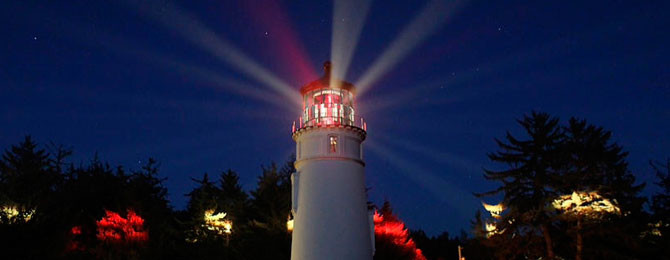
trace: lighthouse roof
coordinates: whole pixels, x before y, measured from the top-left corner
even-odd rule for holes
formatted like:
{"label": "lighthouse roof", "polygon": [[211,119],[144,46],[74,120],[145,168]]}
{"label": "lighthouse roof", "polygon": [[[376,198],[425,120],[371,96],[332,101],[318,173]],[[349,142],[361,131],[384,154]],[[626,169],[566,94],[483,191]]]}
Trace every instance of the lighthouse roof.
{"label": "lighthouse roof", "polygon": [[341,80],[337,79],[333,80],[334,86],[331,86],[331,64],[329,60],[324,63],[324,76],[303,86],[300,90],[301,94],[303,95],[311,91],[319,89],[325,89],[329,88],[336,89],[344,89],[354,93],[354,85],[348,82]]}

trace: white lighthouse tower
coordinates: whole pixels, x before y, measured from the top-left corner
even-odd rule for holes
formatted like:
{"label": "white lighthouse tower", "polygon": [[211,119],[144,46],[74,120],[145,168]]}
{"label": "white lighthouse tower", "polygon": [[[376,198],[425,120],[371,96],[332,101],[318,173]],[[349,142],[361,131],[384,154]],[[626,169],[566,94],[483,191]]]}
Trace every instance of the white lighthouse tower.
{"label": "white lighthouse tower", "polygon": [[291,256],[291,260],[311,260],[346,259],[350,260],[373,259],[373,227],[368,212],[367,203],[362,143],[366,137],[366,126],[362,119],[356,117],[354,102],[354,89],[351,83],[330,79],[330,61],[324,64],[325,76],[302,87],[301,92],[303,99],[303,114],[298,123],[293,126],[293,138],[296,143],[296,172],[292,176],[292,212],[294,216]]}

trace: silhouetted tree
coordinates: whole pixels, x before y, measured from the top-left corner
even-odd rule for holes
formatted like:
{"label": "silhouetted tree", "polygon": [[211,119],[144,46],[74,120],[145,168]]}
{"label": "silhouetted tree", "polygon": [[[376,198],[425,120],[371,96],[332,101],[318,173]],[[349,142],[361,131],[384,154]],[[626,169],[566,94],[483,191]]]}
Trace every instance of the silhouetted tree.
{"label": "silhouetted tree", "polygon": [[390,202],[385,201],[381,209],[374,215],[375,233],[375,249],[374,260],[424,260],[426,259],[421,250],[417,248],[416,244],[412,238],[410,238],[410,233],[403,222],[393,213]]}
{"label": "silhouetted tree", "polygon": [[10,205],[18,208],[19,211],[33,210],[52,195],[60,181],[60,174],[52,163],[52,159],[44,149],[38,149],[36,144],[29,135],[19,145],[13,146],[2,155],[2,160],[0,160],[0,201],[5,205]]}
{"label": "silhouetted tree", "polygon": [[651,208],[655,218],[659,221],[661,221],[666,224],[670,224],[670,157],[664,165],[660,163],[650,162],[650,166],[651,165],[658,179],[656,183],[661,189],[661,191],[657,193],[652,197],[652,201]]}
{"label": "silhouetted tree", "polygon": [[638,195],[644,184],[635,185],[635,178],[628,169],[628,165],[625,160],[627,153],[623,152],[623,148],[611,140],[612,133],[600,127],[589,124],[584,120],[571,118],[564,128],[565,139],[561,145],[561,155],[558,166],[560,177],[555,187],[560,194],[568,195],[574,192],[595,192],[603,198],[613,202],[624,214],[603,214],[594,219],[585,218],[583,214],[571,214],[568,219],[563,213],[562,220],[570,223],[562,223],[563,227],[568,229],[574,239],[575,259],[582,259],[583,253],[592,258],[608,258],[635,257],[637,239],[630,234],[640,233],[641,228],[639,219],[642,219],[642,205],[646,200]]}
{"label": "silhouetted tree", "polygon": [[178,244],[184,240],[180,235],[177,228],[177,223],[167,197],[167,190],[163,184],[166,179],[158,177],[159,167],[158,162],[152,158],[149,158],[146,164],[142,166],[140,170],[135,171],[129,176],[127,184],[127,208],[136,212],[145,219],[145,224],[151,239],[148,240],[147,249],[142,256],[144,258],[163,258],[174,255]]}
{"label": "silhouetted tree", "polygon": [[[58,237],[58,226],[51,225],[51,216],[47,214],[50,202],[62,180],[59,170],[54,164],[54,159],[43,149],[39,148],[30,136],[26,136],[22,142],[13,146],[4,152],[0,161],[0,242],[3,246],[3,256],[10,258],[43,258],[53,254],[60,249],[57,242],[63,240]],[[61,156],[66,157],[65,152]]]}
{"label": "silhouetted tree", "polygon": [[670,227],[670,158],[668,158],[664,164],[657,162],[650,162],[650,164],[657,177],[658,181],[656,184],[661,188],[660,192],[654,194],[652,198],[651,210],[653,214],[645,235],[649,243],[650,250],[652,255],[663,256],[670,256]]}
{"label": "silhouetted tree", "polygon": [[463,240],[456,238],[450,238],[448,232],[444,232],[436,236],[428,237],[423,230],[419,230],[415,231],[410,231],[410,237],[416,242],[416,247],[421,249],[423,254],[427,258],[425,259],[437,260],[458,259],[458,245],[462,246],[467,239]]}
{"label": "silhouetted tree", "polygon": [[[554,170],[559,152],[559,147],[564,137],[563,133],[558,124],[559,120],[545,113],[533,112],[517,122],[522,126],[526,133],[528,139],[521,139],[513,136],[508,132],[506,136],[506,142],[496,139],[500,150],[487,156],[493,161],[506,165],[507,169],[498,171],[490,170],[485,170],[485,179],[499,181],[503,185],[492,191],[476,195],[480,197],[503,193],[504,195],[502,203],[507,207],[507,212],[499,222],[498,227],[505,237],[518,236],[517,241],[521,240],[519,253],[535,258],[541,256],[532,250],[541,247],[536,238],[538,233],[543,237],[545,251],[544,256],[550,259],[554,258],[553,244],[551,234],[551,227],[552,217],[548,215],[545,209],[547,204],[555,197],[556,193],[554,188],[557,176]],[[510,241],[506,239],[502,242]]]}
{"label": "silhouetted tree", "polygon": [[[522,140],[507,134],[507,142],[496,141],[501,150],[488,155],[490,159],[507,165],[508,169],[499,171],[485,170],[485,178],[503,183],[498,189],[477,195],[481,197],[504,193],[503,203],[507,209],[502,218],[496,222],[497,232],[481,242],[496,248],[496,254],[499,258],[534,257],[544,256],[550,259],[554,257],[554,247],[564,256],[574,254],[576,259],[587,258],[633,258],[640,253],[639,237],[647,215],[641,210],[645,199],[638,195],[645,184],[636,184],[635,177],[629,170],[625,159],[627,155],[620,146],[612,141],[611,132],[572,117],[564,127],[558,125],[559,120],[544,113],[533,113],[518,121],[527,134],[527,139]],[[574,194],[597,194],[599,200],[611,201],[621,212],[615,211],[588,218],[582,212],[575,214],[552,209],[552,203],[562,197]],[[538,239],[540,233],[544,243],[545,254],[534,251],[541,245]]]}
{"label": "silhouetted tree", "polygon": [[[237,173],[229,169],[229,170],[221,173],[219,179],[220,191],[219,198],[220,208],[229,215],[226,216],[234,222],[232,223],[237,223],[242,224],[246,219],[247,210],[249,206],[248,197],[247,193],[242,188],[239,182],[239,177]],[[235,229],[234,225],[233,229]]]}
{"label": "silhouetted tree", "polygon": [[219,206],[218,195],[222,192],[209,178],[206,172],[201,179],[191,179],[199,185],[187,194],[189,200],[186,209],[188,219],[185,223],[185,237],[192,245],[193,250],[189,251],[197,258],[202,258],[213,255],[219,255],[223,254],[225,242],[224,238],[215,231],[208,228],[205,222],[205,216],[206,212],[213,214],[221,212]]}
{"label": "silhouetted tree", "polygon": [[[262,174],[258,179],[258,185],[256,189],[251,192],[251,210],[249,228],[249,232],[245,237],[245,253],[249,259],[290,259],[290,245],[291,239],[290,235],[287,231],[286,224],[290,210],[291,186],[290,179],[290,175],[295,169],[293,166],[293,160],[289,160],[280,170],[274,162],[268,167],[262,167]],[[255,248],[264,248],[264,250],[255,250]]]}

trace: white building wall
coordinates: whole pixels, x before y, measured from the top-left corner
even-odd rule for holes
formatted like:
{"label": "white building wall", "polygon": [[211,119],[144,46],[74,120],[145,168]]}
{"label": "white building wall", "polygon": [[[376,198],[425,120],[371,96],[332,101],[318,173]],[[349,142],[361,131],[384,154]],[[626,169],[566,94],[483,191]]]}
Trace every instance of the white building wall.
{"label": "white building wall", "polygon": [[[302,130],[294,135],[297,145],[298,153],[296,163],[297,175],[294,179],[294,196],[293,200],[294,224],[291,259],[296,260],[321,259],[372,259],[372,251],[365,185],[364,164],[361,157],[361,143],[366,135],[362,130],[350,127],[322,127]],[[330,136],[337,137],[336,153],[330,150]]]}

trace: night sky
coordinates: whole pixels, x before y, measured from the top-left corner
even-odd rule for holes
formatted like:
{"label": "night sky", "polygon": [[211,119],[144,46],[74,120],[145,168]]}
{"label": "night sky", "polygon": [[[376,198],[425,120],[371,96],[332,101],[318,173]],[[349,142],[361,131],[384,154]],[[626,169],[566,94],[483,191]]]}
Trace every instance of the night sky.
{"label": "night sky", "polygon": [[360,37],[346,38],[342,46],[356,46],[345,80],[357,84],[375,64],[384,66],[357,99],[358,114],[367,119],[368,138],[364,144],[369,198],[378,205],[388,198],[398,215],[413,229],[423,228],[430,234],[466,230],[481,202],[471,193],[486,191],[499,184],[483,180],[482,167],[498,168],[487,160],[486,153],[496,151],[494,140],[507,132],[523,134],[515,120],[534,110],[551,113],[565,121],[572,115],[613,131],[613,139],[630,152],[628,161],[639,182],[648,182],[645,196],[654,191],[654,176],[647,162],[670,157],[670,15],[670,1],[467,1],[456,3],[413,1],[374,1],[364,17],[364,8],[333,18],[334,3],[318,1],[240,1],[128,2],[120,1],[2,1],[0,8],[0,148],[5,149],[30,134],[40,143],[52,143],[68,145],[76,152],[70,161],[84,164],[97,153],[102,160],[131,169],[141,167],[149,156],[159,160],[171,202],[178,210],[186,206],[185,194],[195,186],[189,178],[200,178],[205,171],[213,175],[230,168],[238,172],[245,189],[253,189],[262,165],[285,162],[296,148],[291,137],[291,123],[301,115],[298,108],[271,83],[284,82],[293,91],[322,75],[321,64],[330,59],[333,26],[347,30],[357,19],[364,21]]}

